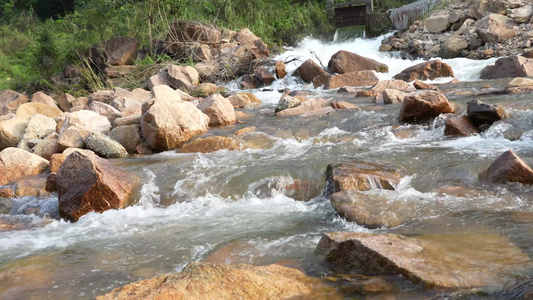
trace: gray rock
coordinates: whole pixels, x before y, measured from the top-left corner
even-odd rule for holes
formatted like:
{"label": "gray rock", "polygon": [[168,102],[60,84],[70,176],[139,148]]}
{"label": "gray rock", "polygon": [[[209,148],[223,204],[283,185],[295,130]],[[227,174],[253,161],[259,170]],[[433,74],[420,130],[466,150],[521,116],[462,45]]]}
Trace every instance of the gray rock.
{"label": "gray rock", "polygon": [[127,156],[129,154],[126,150],[121,144],[107,136],[97,131],[92,131],[85,139],[85,143],[88,149],[92,150],[100,156],[107,158],[118,158]]}

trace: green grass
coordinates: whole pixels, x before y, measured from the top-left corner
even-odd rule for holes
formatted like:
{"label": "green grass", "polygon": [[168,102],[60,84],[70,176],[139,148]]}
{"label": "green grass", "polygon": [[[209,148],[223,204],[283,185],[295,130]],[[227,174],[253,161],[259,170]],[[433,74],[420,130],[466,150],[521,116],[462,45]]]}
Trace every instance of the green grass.
{"label": "green grass", "polygon": [[[125,0],[77,0],[75,10],[64,15],[46,19],[40,18],[32,8],[33,0],[9,0],[0,2],[0,89],[9,88],[19,90],[33,91],[39,89],[49,89],[52,75],[59,73],[69,64],[83,65],[83,59],[92,45],[100,43],[114,36],[127,36],[139,39],[143,48],[149,49],[150,42],[148,25],[150,21],[152,39],[165,39],[172,20],[179,19],[198,21],[221,27],[237,30],[247,27],[271,46],[294,44],[307,35],[323,35],[331,33],[332,28],[327,19],[325,9],[325,1],[317,0],[150,0],[143,1]],[[89,83],[95,85],[95,76],[88,74],[89,82],[80,83],[79,89],[90,89]],[[156,62],[160,59],[152,54],[147,59]],[[146,64],[146,60],[137,64]]]}

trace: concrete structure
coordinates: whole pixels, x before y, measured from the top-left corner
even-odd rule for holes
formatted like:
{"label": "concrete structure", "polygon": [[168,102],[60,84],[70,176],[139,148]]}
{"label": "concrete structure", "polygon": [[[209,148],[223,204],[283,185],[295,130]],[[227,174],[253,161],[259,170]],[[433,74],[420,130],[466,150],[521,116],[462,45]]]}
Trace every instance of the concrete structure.
{"label": "concrete structure", "polygon": [[405,30],[417,20],[421,20],[430,13],[441,0],[420,0],[409,4],[408,4],[398,8],[389,10],[390,14],[390,18],[392,22],[396,29],[401,30]]}
{"label": "concrete structure", "polygon": [[327,0],[327,10],[328,18],[333,19],[334,23],[336,27],[345,27],[352,26],[365,25],[365,19],[367,14],[371,14],[373,10],[373,0],[360,0],[341,3],[335,3],[335,0]]}

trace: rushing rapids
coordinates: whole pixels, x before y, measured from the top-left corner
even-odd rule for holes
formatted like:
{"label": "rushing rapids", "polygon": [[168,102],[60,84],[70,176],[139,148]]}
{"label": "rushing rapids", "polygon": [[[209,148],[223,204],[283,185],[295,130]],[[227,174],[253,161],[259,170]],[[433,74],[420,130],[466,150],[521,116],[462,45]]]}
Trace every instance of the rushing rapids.
{"label": "rushing rapids", "polygon": [[[239,129],[255,126],[258,130],[247,135],[255,146],[239,151],[222,150],[210,153],[180,153],[176,151],[112,160],[125,169],[142,177],[143,185],[135,205],[125,209],[86,214],[75,224],[48,218],[57,215],[57,197],[41,200],[30,197],[19,199],[14,210],[22,213],[35,206],[41,206],[40,216],[31,215],[25,229],[0,233],[0,299],[52,299],[93,298],[125,284],[164,273],[180,271],[190,262],[199,261],[261,265],[276,263],[295,266],[314,277],[326,276],[346,298],[383,294],[406,298],[432,297],[441,294],[441,290],[424,287],[399,276],[384,276],[390,288],[374,291],[349,289],[355,277],[342,277],[314,251],[323,233],[342,231],[402,234],[445,244],[443,252],[453,255],[465,252],[475,267],[484,268],[475,260],[495,262],[486,271],[508,276],[504,282],[480,292],[499,297],[523,296],[533,275],[533,187],[517,184],[484,186],[478,177],[503,151],[512,150],[533,166],[533,103],[530,95],[479,94],[506,86],[509,80],[481,81],[478,74],[495,60],[477,61],[459,58],[443,61],[451,65],[461,84],[449,84],[450,78],[433,81],[463,113],[466,109],[466,102],[475,99],[504,106],[512,117],[496,123],[480,135],[452,139],[444,135],[445,117],[438,117],[430,125],[408,125],[397,122],[400,104],[384,106],[372,103],[371,98],[359,98],[332,90],[315,89],[291,77],[275,81],[270,90],[252,90],[263,102],[262,107],[243,110],[250,116],[241,124],[213,129],[200,136],[230,136]],[[326,185],[324,174],[329,163],[353,161],[382,162],[400,166],[408,173],[394,190],[373,190],[361,192],[366,199],[375,200],[385,211],[396,209],[407,216],[400,227],[368,229],[339,217],[324,192]],[[327,44],[308,38],[297,48],[289,49],[276,59],[305,61],[308,57],[325,64],[336,51],[344,49],[386,63],[389,67],[389,73],[378,73],[380,80],[387,79],[419,61],[406,61],[388,53],[378,53],[381,38],[359,39]],[[333,101],[341,100],[356,104],[360,109],[339,110],[325,116],[295,117],[276,117],[273,113],[284,88],[309,90],[314,95]],[[289,75],[300,63],[295,62],[288,65]],[[497,251],[503,244],[517,251]]]}

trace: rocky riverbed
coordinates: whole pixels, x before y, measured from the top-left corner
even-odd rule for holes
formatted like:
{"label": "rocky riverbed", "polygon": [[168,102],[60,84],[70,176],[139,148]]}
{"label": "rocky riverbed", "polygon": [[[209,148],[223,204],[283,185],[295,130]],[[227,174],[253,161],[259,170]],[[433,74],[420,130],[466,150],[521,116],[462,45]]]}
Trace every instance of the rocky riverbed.
{"label": "rocky riverbed", "polygon": [[[516,67],[491,69],[496,60],[480,61],[463,59],[422,61],[408,61],[377,51],[383,38],[317,46],[318,41],[308,39],[299,47],[272,58],[262,43],[247,30],[236,33],[177,21],[169,40],[160,43],[168,49],[186,49],[203,52],[195,66],[168,65],[151,77],[143,88],[102,90],[78,99],[68,94],[54,97],[39,92],[29,96],[9,90],[2,91],[0,131],[2,182],[0,208],[0,297],[8,299],[57,299],[66,298],[139,299],[168,297],[186,299],[211,297],[260,299],[267,298],[457,298],[465,297],[526,298],[532,295],[533,260],[532,209],[533,159],[533,80],[527,78],[530,58],[514,55],[499,62]],[[229,51],[242,51],[243,65],[255,65],[238,80],[223,85],[208,81],[206,65],[222,67]],[[479,80],[483,73],[501,74],[490,79]],[[114,61],[129,62],[117,53]],[[135,51],[119,51],[126,56]]]}

